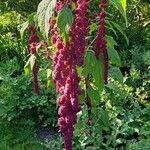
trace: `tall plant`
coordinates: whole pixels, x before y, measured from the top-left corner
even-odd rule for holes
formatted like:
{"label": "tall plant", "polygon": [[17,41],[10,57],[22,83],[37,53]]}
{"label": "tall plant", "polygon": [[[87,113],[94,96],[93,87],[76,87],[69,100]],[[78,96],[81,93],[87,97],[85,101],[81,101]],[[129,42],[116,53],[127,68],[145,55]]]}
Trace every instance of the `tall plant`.
{"label": "tall plant", "polygon": [[[83,93],[85,93],[84,98],[88,107],[92,108],[92,102],[94,98],[91,96],[91,92],[96,95],[105,89],[105,84],[108,84],[108,70],[110,70],[111,75],[116,78],[122,83],[122,76],[119,67],[121,66],[121,62],[118,54],[115,48],[117,44],[113,37],[107,34],[107,30],[112,30],[116,35],[116,29],[122,34],[127,42],[128,44],[128,39],[118,24],[112,21],[110,15],[107,11],[107,6],[112,5],[120,11],[125,20],[127,25],[126,10],[126,0],[121,0],[117,1],[113,0],[108,1],[106,0],[102,0],[99,2],[100,6],[100,14],[96,18],[90,10],[90,6],[92,5],[93,1],[85,0],[42,0],[38,7],[37,13],[32,14],[27,22],[23,24],[21,29],[21,33],[30,25],[31,19],[35,25],[40,37],[39,39],[44,41],[49,44],[43,48],[47,49],[51,55],[50,60],[52,63],[53,68],[52,72],[52,77],[56,85],[56,90],[60,95],[57,101],[58,105],[60,106],[58,112],[59,116],[58,123],[61,132],[64,138],[64,142],[66,150],[72,150],[72,142],[74,127],[77,121],[77,114],[81,109],[79,102],[79,96]],[[37,61],[33,55],[31,55],[25,67],[26,73],[28,69],[29,71],[30,63],[33,71]],[[39,44],[36,45],[34,44],[38,56],[42,57],[44,56],[40,54],[44,52],[40,49]],[[99,33],[96,35],[92,36],[93,31]],[[93,25],[96,27],[93,30]],[[38,92],[36,89],[35,91],[37,94]]]}

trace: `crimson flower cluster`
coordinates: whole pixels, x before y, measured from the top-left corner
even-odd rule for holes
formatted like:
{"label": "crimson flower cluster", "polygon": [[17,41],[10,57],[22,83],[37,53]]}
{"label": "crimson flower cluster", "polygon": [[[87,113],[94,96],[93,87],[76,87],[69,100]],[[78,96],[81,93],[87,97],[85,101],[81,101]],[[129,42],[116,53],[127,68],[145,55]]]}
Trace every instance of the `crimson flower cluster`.
{"label": "crimson flower cluster", "polygon": [[77,3],[77,9],[75,13],[75,22],[72,28],[71,33],[71,49],[75,52],[75,56],[72,58],[76,60],[76,65],[81,66],[83,65],[84,60],[84,56],[86,44],[86,40],[85,38],[87,34],[88,22],[87,16],[86,16],[88,8],[88,2],[85,0],[78,0]]}
{"label": "crimson flower cluster", "polygon": [[[53,75],[56,85],[56,90],[62,95],[58,98],[57,102],[60,107],[59,108],[58,113],[60,117],[58,120],[58,124],[60,128],[60,130],[64,138],[65,149],[68,150],[72,150],[72,142],[74,127],[77,121],[77,114],[80,110],[79,102],[78,97],[81,93],[82,92],[79,85],[80,81],[80,77],[78,75],[77,71],[76,66],[82,66],[83,64],[83,60],[86,43],[85,38],[87,32],[88,22],[86,18],[87,9],[87,5],[86,0],[78,0],[77,3],[77,9],[75,13],[75,21],[70,31],[70,40],[65,43],[59,33],[59,31],[57,27],[56,19],[52,18],[50,22],[51,27],[51,31],[50,32],[52,36],[52,44],[56,47],[56,51],[53,58],[54,73]],[[56,12],[59,12],[64,4],[66,4],[64,1],[60,0],[56,6]],[[57,7],[61,4],[59,8]]]}
{"label": "crimson flower cluster", "polygon": [[106,14],[107,0],[102,0],[100,5],[101,11],[101,13],[99,15],[99,20],[100,18],[99,25],[99,30],[97,38],[96,43],[95,55],[98,60],[99,58],[101,50],[100,52],[101,48],[102,50],[104,61],[104,80],[106,85],[108,82],[108,60],[107,47],[107,43],[105,37],[105,22]]}
{"label": "crimson flower cluster", "polygon": [[[36,51],[39,40],[39,39],[36,32],[36,28],[33,26],[29,26],[30,37],[29,38],[29,43],[30,47],[29,52],[31,55],[36,55]],[[39,88],[38,79],[37,74],[38,76],[38,71],[37,62],[35,61],[32,71],[33,83],[34,89],[34,91],[38,96],[39,92]]]}
{"label": "crimson flower cluster", "polygon": [[58,0],[56,6],[56,12],[58,12],[62,9],[66,2],[64,1],[66,0]]}

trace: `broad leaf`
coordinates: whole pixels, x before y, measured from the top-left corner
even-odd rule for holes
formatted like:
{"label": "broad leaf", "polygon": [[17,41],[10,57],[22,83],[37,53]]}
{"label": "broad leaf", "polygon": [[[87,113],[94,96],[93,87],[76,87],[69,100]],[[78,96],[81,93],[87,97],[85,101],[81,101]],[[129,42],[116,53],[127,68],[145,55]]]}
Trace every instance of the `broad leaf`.
{"label": "broad leaf", "polygon": [[47,37],[48,37],[49,29],[50,29],[50,25],[49,21],[53,14],[53,11],[55,7],[57,0],[43,0],[39,3],[37,12],[38,20],[38,26],[40,27],[40,31],[45,34],[43,35]]}
{"label": "broad leaf", "polygon": [[101,54],[101,57],[97,60],[96,58],[93,51],[87,51],[84,63],[85,63],[84,70],[84,72],[85,78],[88,74],[92,74],[95,82],[95,84],[99,90],[102,90],[104,86],[104,73],[103,58]]}
{"label": "broad leaf", "polygon": [[112,38],[114,37],[108,36],[106,36],[107,43],[108,49],[108,56],[110,60],[110,62],[114,65],[118,66],[119,68],[121,65],[121,60],[118,53],[114,48],[115,45],[117,45],[116,41]]}
{"label": "broad leaf", "polygon": [[107,45],[108,47],[113,48],[115,48],[113,47],[118,45],[115,40],[114,40],[112,36],[110,36],[106,35]]}
{"label": "broad leaf", "polygon": [[66,4],[60,12],[58,16],[57,25],[57,26],[60,30],[60,34],[64,37],[66,38],[67,35],[70,28],[73,23],[74,20],[72,12],[70,8],[69,8]]}
{"label": "broad leaf", "polygon": [[99,90],[102,90],[104,86],[104,71],[103,58],[101,57],[98,59],[95,58],[95,60],[90,60],[93,61],[94,61],[95,64],[94,65],[92,75],[93,73],[93,77],[95,81],[95,83]]}
{"label": "broad leaf", "polygon": [[123,81],[123,77],[122,73],[119,68],[115,67],[111,67],[109,71],[111,76],[112,76],[113,79],[119,81],[122,85]]}
{"label": "broad leaf", "polygon": [[121,67],[121,60],[117,51],[113,48],[108,48],[108,56],[110,60],[111,64],[112,64],[118,67]]}
{"label": "broad leaf", "polygon": [[88,89],[87,92],[87,93],[92,101],[92,105],[93,103],[96,107],[97,104],[99,104],[100,95],[98,90],[94,90],[92,87]]}
{"label": "broad leaf", "polygon": [[95,64],[93,60],[95,60],[94,52],[92,51],[87,51],[86,54],[84,62],[84,72],[85,78],[89,73],[90,75],[93,71],[94,67]]}

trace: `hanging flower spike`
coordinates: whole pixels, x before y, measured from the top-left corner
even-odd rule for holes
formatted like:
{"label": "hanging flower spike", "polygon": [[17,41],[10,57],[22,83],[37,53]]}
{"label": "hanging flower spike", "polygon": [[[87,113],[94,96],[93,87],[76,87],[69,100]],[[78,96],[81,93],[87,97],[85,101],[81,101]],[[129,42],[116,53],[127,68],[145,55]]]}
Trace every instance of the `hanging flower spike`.
{"label": "hanging flower spike", "polygon": [[[31,55],[36,55],[36,48],[38,44],[39,40],[39,39],[36,33],[36,28],[33,26],[29,26],[29,31],[31,35],[30,35],[29,39],[29,43],[30,47],[29,51]],[[33,84],[33,86],[35,94],[39,95],[37,94],[39,94],[39,90],[38,77],[37,78],[38,73],[38,69],[36,59],[33,67],[32,70]]]}
{"label": "hanging flower spike", "polygon": [[71,50],[72,48],[75,52],[74,60],[75,59],[76,59],[76,63],[78,66],[82,66],[83,64],[85,51],[86,45],[86,39],[85,39],[87,34],[88,24],[88,20],[86,14],[87,14],[88,6],[88,2],[85,0],[77,0],[77,9],[75,13],[75,22],[72,28],[71,33]]}
{"label": "hanging flower spike", "polygon": [[[79,85],[80,81],[80,79],[77,72],[76,65],[81,66],[83,65],[83,61],[86,44],[85,38],[86,36],[88,24],[87,17],[86,19],[87,7],[88,3],[84,0],[78,0],[77,3],[77,9],[75,13],[75,20],[73,26],[71,27],[70,34],[70,39],[71,40],[66,43],[63,42],[62,38],[59,33],[55,19],[51,19],[50,23],[51,25],[51,30],[50,32],[52,36],[52,40],[51,43],[55,46],[56,50],[56,51],[53,58],[53,62],[54,70],[53,76],[56,86],[56,90],[62,95],[58,98],[57,102],[60,107],[59,108],[58,113],[60,117],[58,120],[58,124],[61,132],[64,138],[64,142],[65,148],[67,150],[72,150],[72,143],[74,127],[77,121],[77,114],[81,109],[79,105],[79,102],[78,97],[81,93],[81,90]],[[56,13],[60,11],[62,7],[57,8],[60,4],[62,5],[67,4],[62,0],[58,2],[56,9]],[[69,3],[66,3],[70,5],[70,1],[65,1]]]}
{"label": "hanging flower spike", "polygon": [[108,82],[108,58],[107,47],[107,43],[105,37],[105,25],[106,11],[105,13],[107,5],[107,0],[102,0],[100,5],[101,11],[101,13],[99,15],[99,29],[97,38],[96,42],[95,55],[97,59],[99,59],[101,50],[102,50],[104,61],[104,81],[106,85]]}

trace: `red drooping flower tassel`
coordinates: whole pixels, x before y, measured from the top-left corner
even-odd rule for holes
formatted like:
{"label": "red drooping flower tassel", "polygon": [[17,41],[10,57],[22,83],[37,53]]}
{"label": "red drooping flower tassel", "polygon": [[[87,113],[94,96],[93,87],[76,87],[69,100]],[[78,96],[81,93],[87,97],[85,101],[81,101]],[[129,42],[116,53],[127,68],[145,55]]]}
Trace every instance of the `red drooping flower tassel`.
{"label": "red drooping flower tassel", "polygon": [[[36,33],[36,28],[33,26],[29,26],[29,31],[31,35],[30,34],[29,41],[30,47],[29,51],[31,55],[36,55],[36,48],[38,44],[39,40],[39,39]],[[39,94],[39,90],[38,77],[38,69],[37,62],[36,59],[32,69],[33,84],[34,91],[36,95],[37,94],[38,95]]]}
{"label": "red drooping flower tassel", "polygon": [[71,32],[71,49],[76,52],[75,53],[74,59],[76,60],[76,64],[79,66],[82,66],[83,65],[85,50],[86,46],[87,42],[86,44],[86,38],[88,26],[89,25],[88,20],[86,14],[87,14],[88,6],[88,2],[85,0],[77,0],[77,8],[75,14],[75,21],[72,27]]}
{"label": "red drooping flower tassel", "polygon": [[100,5],[101,11],[101,13],[99,15],[99,29],[97,38],[96,42],[95,55],[97,59],[99,59],[101,51],[102,50],[104,61],[104,80],[106,85],[108,82],[108,58],[107,47],[107,43],[105,37],[105,22],[106,14],[107,0],[102,0]]}
{"label": "red drooping flower tassel", "polygon": [[[83,62],[84,54],[86,43],[85,39],[87,31],[87,18],[86,20],[87,5],[86,0],[78,0],[77,3],[77,8],[76,12],[75,21],[70,31],[70,39],[71,40],[66,43],[65,43],[60,35],[58,30],[57,27],[56,19],[51,19],[50,23],[51,25],[51,30],[50,32],[52,36],[52,40],[51,43],[56,47],[56,51],[53,58],[54,73],[53,76],[55,81],[57,93],[58,92],[62,95],[58,98],[57,102],[60,107],[59,108],[58,113],[60,117],[58,120],[58,124],[61,132],[64,138],[65,149],[68,150],[72,150],[72,140],[73,136],[74,126],[77,120],[77,114],[80,110],[79,101],[78,97],[81,93],[81,90],[79,85],[80,81],[80,77],[78,75],[76,67],[78,64],[79,66],[83,65]],[[63,7],[64,4],[68,3],[70,4],[69,0],[65,2],[62,0],[57,2],[59,3],[56,6],[56,12],[59,13]]]}

